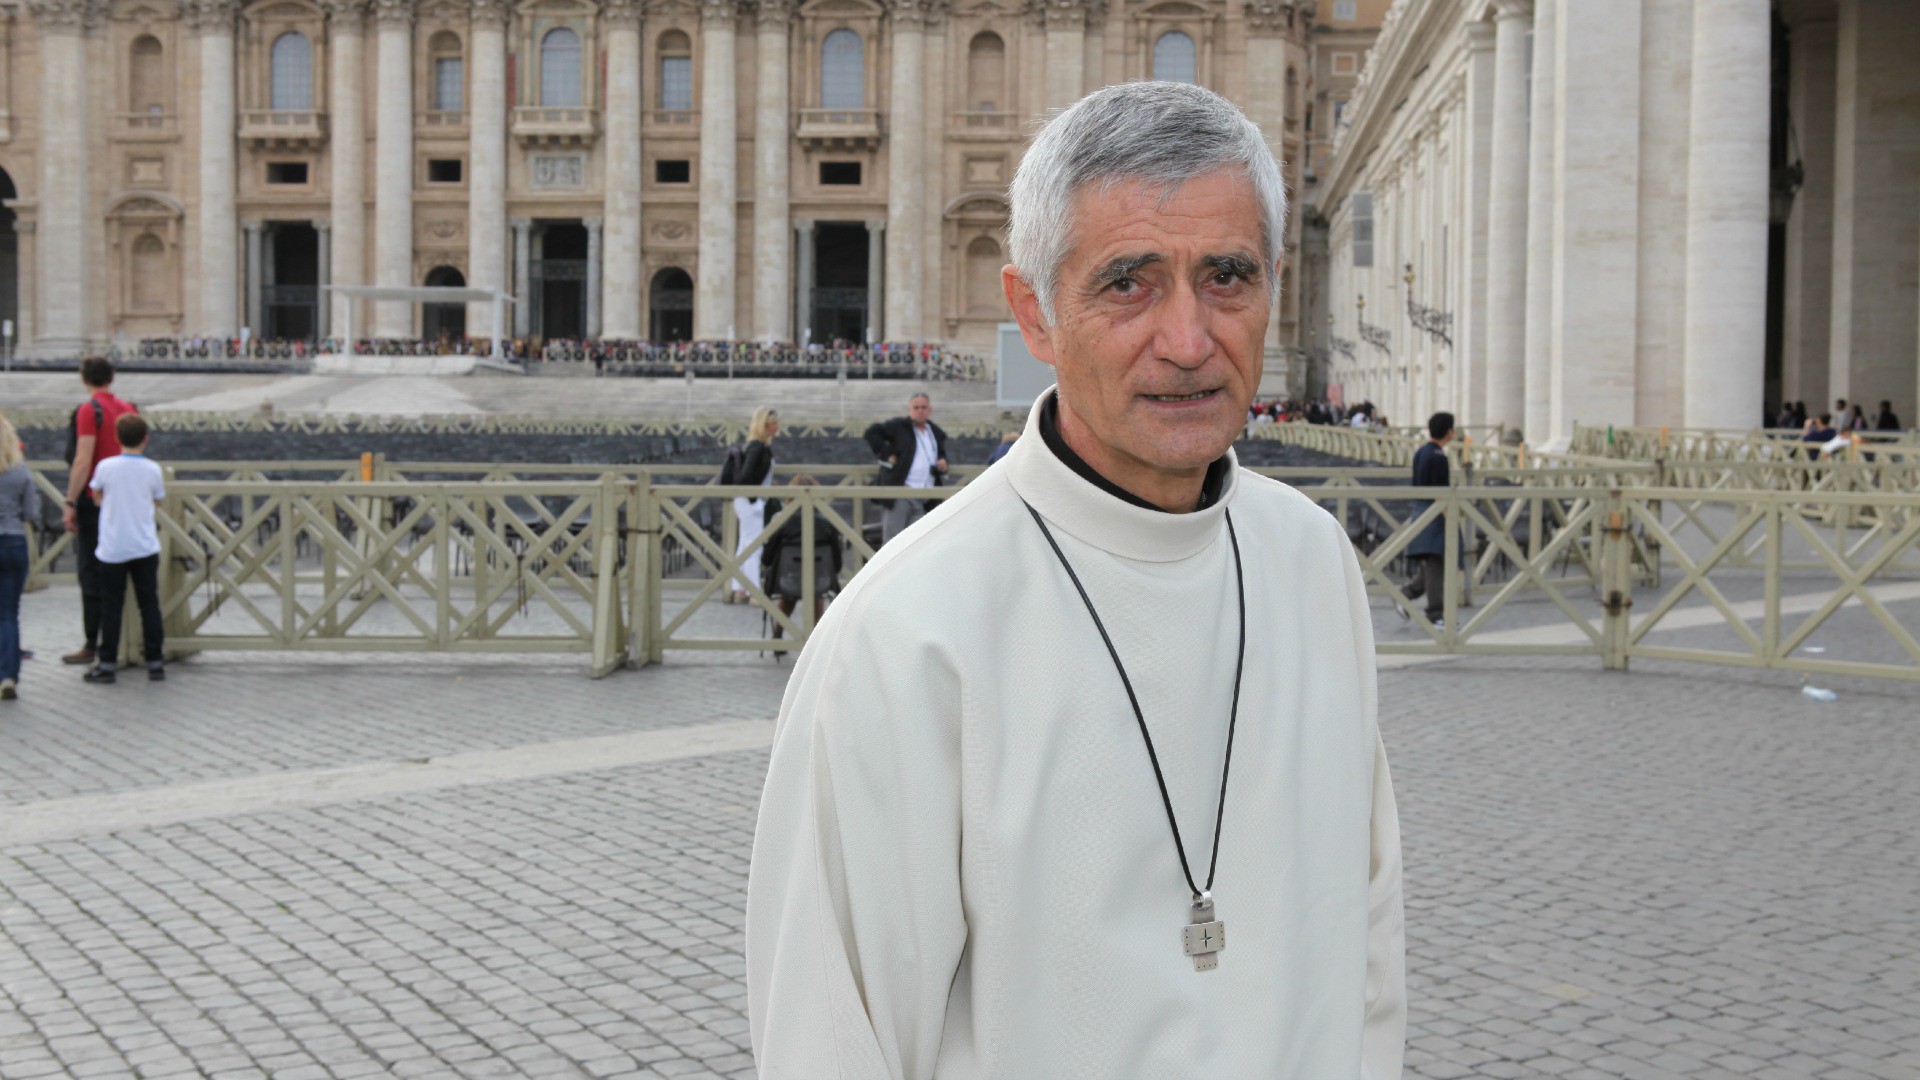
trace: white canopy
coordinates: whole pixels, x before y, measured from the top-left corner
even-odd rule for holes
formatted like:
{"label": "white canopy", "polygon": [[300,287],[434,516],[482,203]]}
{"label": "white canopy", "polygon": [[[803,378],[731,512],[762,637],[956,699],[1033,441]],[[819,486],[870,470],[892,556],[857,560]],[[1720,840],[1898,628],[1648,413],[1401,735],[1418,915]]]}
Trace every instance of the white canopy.
{"label": "white canopy", "polygon": [[[516,299],[502,290],[459,286],[394,286],[328,285],[323,287],[347,298],[380,302],[436,303],[485,302],[492,305],[491,358],[497,361],[502,360],[503,305],[518,303]],[[353,305],[348,305],[344,338],[350,353],[355,339],[353,321]]]}

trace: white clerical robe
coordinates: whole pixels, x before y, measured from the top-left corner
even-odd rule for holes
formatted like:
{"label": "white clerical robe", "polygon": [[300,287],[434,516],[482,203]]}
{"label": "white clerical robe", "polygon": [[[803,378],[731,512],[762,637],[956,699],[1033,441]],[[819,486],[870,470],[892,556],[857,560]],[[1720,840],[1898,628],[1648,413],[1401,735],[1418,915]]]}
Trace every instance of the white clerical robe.
{"label": "white clerical robe", "polygon": [[[1338,522],[1294,489],[1234,467],[1213,506],[1178,516],[1131,505],[1082,479],[1047,448],[1033,420],[1005,460],[882,550],[831,607],[797,664],[783,702],[752,855],[746,943],[753,1048],[762,1080],[984,1080],[1160,1077],[1199,1080],[1381,1080],[1400,1076],[1405,1032],[1404,943],[1397,816],[1376,718],[1374,650],[1362,575]],[[1213,896],[1229,942],[1215,970],[1199,972],[1181,946],[1191,900],[1144,742],[1116,671],[1082,601],[1026,508],[1041,513],[1096,604],[1140,698],[1196,879],[1204,882],[1213,841],[1239,630],[1228,510],[1245,564],[1246,660]]]}

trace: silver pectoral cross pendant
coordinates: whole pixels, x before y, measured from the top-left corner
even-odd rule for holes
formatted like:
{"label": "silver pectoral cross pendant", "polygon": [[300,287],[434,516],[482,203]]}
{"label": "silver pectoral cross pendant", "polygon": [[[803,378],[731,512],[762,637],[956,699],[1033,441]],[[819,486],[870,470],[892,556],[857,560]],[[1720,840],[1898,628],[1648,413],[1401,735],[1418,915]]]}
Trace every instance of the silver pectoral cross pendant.
{"label": "silver pectoral cross pendant", "polygon": [[1193,958],[1196,971],[1212,970],[1219,965],[1219,953],[1227,946],[1224,922],[1215,919],[1214,906],[1210,895],[1196,899],[1189,909],[1190,925],[1183,928],[1183,943],[1185,953]]}

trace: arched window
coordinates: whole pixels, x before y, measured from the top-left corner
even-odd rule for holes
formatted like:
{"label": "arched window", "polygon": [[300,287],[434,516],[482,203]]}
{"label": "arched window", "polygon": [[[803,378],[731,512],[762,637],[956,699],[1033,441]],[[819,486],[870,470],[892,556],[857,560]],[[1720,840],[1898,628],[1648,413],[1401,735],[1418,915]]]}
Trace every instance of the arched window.
{"label": "arched window", "polygon": [[667,111],[689,111],[693,109],[693,78],[691,41],[683,31],[673,30],[662,35],[658,44],[660,89],[659,94],[660,109]]}
{"label": "arched window", "polygon": [[131,250],[131,306],[137,312],[157,312],[167,308],[167,290],[172,277],[167,271],[165,246],[160,238],[151,233],[143,233],[133,244]]}
{"label": "arched window", "polygon": [[159,114],[165,111],[166,95],[163,47],[152,35],[142,35],[133,42],[130,53],[128,110],[135,114]]}
{"label": "arched window", "polygon": [[577,32],[561,26],[550,31],[542,38],[540,46],[540,104],[544,106],[571,107],[583,104],[581,41]]}
{"label": "arched window", "polygon": [[987,112],[998,110],[1005,94],[1005,43],[998,35],[989,30],[975,35],[969,46],[966,109]]}
{"label": "arched window", "polygon": [[1004,311],[1004,291],[1001,280],[1001,271],[1005,260],[997,243],[990,237],[981,236],[974,239],[968,246],[966,256],[966,281],[967,311],[973,315],[991,315]]}
{"label": "arched window", "polygon": [[270,108],[274,110],[306,110],[312,108],[313,94],[312,49],[309,39],[300,32],[289,32],[279,36],[272,44],[270,56]]}
{"label": "arched window", "polygon": [[821,107],[829,109],[860,109],[865,104],[864,70],[864,43],[856,32],[843,28],[830,32],[823,41],[821,76]]}
{"label": "arched window", "polygon": [[458,112],[464,110],[464,67],[461,39],[452,31],[442,30],[434,35],[429,44],[433,78],[431,106],[435,111]]}
{"label": "arched window", "polygon": [[1183,31],[1168,31],[1156,40],[1153,51],[1153,76],[1154,80],[1190,83],[1196,82],[1196,48],[1193,39]]}

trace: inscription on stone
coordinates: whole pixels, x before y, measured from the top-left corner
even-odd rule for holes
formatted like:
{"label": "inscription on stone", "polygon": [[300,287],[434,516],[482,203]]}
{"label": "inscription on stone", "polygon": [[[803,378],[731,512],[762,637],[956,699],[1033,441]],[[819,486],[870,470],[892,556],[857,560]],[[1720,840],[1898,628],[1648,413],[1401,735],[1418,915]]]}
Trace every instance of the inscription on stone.
{"label": "inscription on stone", "polygon": [[576,154],[562,155],[536,155],[531,158],[532,187],[540,189],[577,189],[584,186],[584,156]]}

